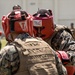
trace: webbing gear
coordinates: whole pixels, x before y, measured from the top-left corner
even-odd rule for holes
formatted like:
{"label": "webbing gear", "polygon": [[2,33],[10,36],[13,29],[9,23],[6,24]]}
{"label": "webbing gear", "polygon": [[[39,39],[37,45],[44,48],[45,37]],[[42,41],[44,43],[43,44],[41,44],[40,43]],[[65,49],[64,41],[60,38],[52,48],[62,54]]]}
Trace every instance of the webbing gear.
{"label": "webbing gear", "polygon": [[26,38],[28,39],[23,40],[25,39],[21,40],[22,39],[16,39],[15,42],[16,46],[19,51],[20,61],[20,67],[19,71],[14,75],[22,75],[20,74],[24,75],[26,74],[27,75],[58,75],[58,73],[56,67],[55,59],[55,55],[52,50],[52,49],[47,43],[42,40],[31,38]]}

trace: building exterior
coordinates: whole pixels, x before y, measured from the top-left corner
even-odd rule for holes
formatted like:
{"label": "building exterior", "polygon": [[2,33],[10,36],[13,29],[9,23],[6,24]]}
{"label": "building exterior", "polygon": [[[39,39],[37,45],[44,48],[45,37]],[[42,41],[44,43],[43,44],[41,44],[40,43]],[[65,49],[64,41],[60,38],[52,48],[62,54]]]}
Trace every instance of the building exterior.
{"label": "building exterior", "polygon": [[54,18],[54,22],[58,24],[63,24],[69,26],[70,26],[71,23],[74,23],[75,25],[75,7],[74,9],[75,5],[75,0],[0,0],[0,22],[3,15],[5,15],[12,10],[12,7],[17,4],[19,4],[22,8],[24,10],[31,14],[35,13],[37,10],[42,8],[42,9],[46,8],[44,9],[51,9],[53,13]]}

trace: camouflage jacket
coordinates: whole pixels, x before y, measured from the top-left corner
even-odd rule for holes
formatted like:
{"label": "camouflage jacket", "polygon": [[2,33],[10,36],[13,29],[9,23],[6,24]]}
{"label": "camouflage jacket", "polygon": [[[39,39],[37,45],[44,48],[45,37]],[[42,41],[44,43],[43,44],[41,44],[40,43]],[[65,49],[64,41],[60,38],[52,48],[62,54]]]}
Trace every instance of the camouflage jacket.
{"label": "camouflage jacket", "polygon": [[55,28],[55,32],[52,37],[51,40],[51,45],[54,50],[61,50],[65,49],[66,45],[71,41],[74,40],[73,37],[72,33],[71,33],[70,29],[63,25],[56,25]]}
{"label": "camouflage jacket", "polygon": [[[16,71],[17,71],[19,66],[18,66],[20,61],[19,60],[19,56],[17,51],[14,46],[10,45],[7,45],[7,46],[3,48],[0,52],[0,75],[12,75],[11,72],[14,73]],[[15,66],[15,67],[14,68],[14,66]]]}
{"label": "camouflage jacket", "polygon": [[[19,58],[20,60],[19,55],[17,48],[13,45],[12,44],[11,42],[10,44],[6,45],[2,50],[1,48],[0,55],[0,75],[13,75],[18,71],[20,63],[20,62]],[[65,75],[67,74],[63,74],[62,65],[61,61],[59,60],[56,54],[55,53],[56,59],[56,64],[57,62],[56,66],[58,70],[59,74],[57,75]],[[25,38],[31,37],[27,35],[22,34],[24,35],[20,35],[16,38],[24,39]],[[16,39],[15,38],[15,40],[16,40]],[[53,52],[54,52],[54,51],[53,50]]]}
{"label": "camouflage jacket", "polygon": [[[20,61],[19,60],[19,56],[17,48],[13,45],[11,44],[13,43],[8,43],[2,50],[1,48],[0,55],[0,75],[13,75],[16,71],[17,73],[17,71],[19,67]],[[21,39],[29,37],[29,35],[27,34],[25,35],[20,35],[16,38],[21,38]]]}

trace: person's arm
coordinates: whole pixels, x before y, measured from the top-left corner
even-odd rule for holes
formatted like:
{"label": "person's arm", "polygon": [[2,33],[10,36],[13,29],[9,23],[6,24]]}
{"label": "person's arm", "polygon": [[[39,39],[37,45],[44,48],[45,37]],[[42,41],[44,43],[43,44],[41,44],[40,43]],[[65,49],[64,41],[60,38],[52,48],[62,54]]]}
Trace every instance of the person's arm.
{"label": "person's arm", "polygon": [[58,72],[58,75],[67,75],[67,71],[63,64],[62,63],[62,62],[58,56],[56,52],[56,51],[53,50],[53,52],[55,56],[56,63],[56,67]]}
{"label": "person's arm", "polygon": [[67,70],[66,69],[62,63],[59,57],[55,54],[56,64],[56,65],[58,72],[59,75],[67,75]]}
{"label": "person's arm", "polygon": [[13,75],[11,74],[16,73],[17,69],[18,71],[19,65],[19,56],[17,51],[15,47],[11,45],[12,46],[8,45],[10,46],[7,46],[2,49],[1,48],[0,55],[0,75]]}

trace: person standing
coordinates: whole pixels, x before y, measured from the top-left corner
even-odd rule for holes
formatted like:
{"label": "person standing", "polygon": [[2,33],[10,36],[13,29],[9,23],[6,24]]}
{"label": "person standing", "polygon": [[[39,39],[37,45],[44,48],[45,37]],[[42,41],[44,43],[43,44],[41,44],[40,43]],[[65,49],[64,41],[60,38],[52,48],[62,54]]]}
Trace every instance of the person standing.
{"label": "person standing", "polygon": [[[26,13],[27,12],[23,13],[21,12],[23,11],[14,11],[15,14],[13,16],[11,15],[4,17],[4,19],[2,19],[2,25],[5,35],[7,41],[10,41],[5,47],[1,49],[0,54],[0,75],[63,75],[63,73],[59,74],[58,73],[56,65],[56,58],[55,60],[56,56],[55,51],[44,41],[40,38],[38,37],[35,38],[33,32],[33,24],[31,16]],[[60,64],[59,68],[61,65],[61,63],[57,62]],[[13,22],[12,20],[14,20],[14,24]]]}

